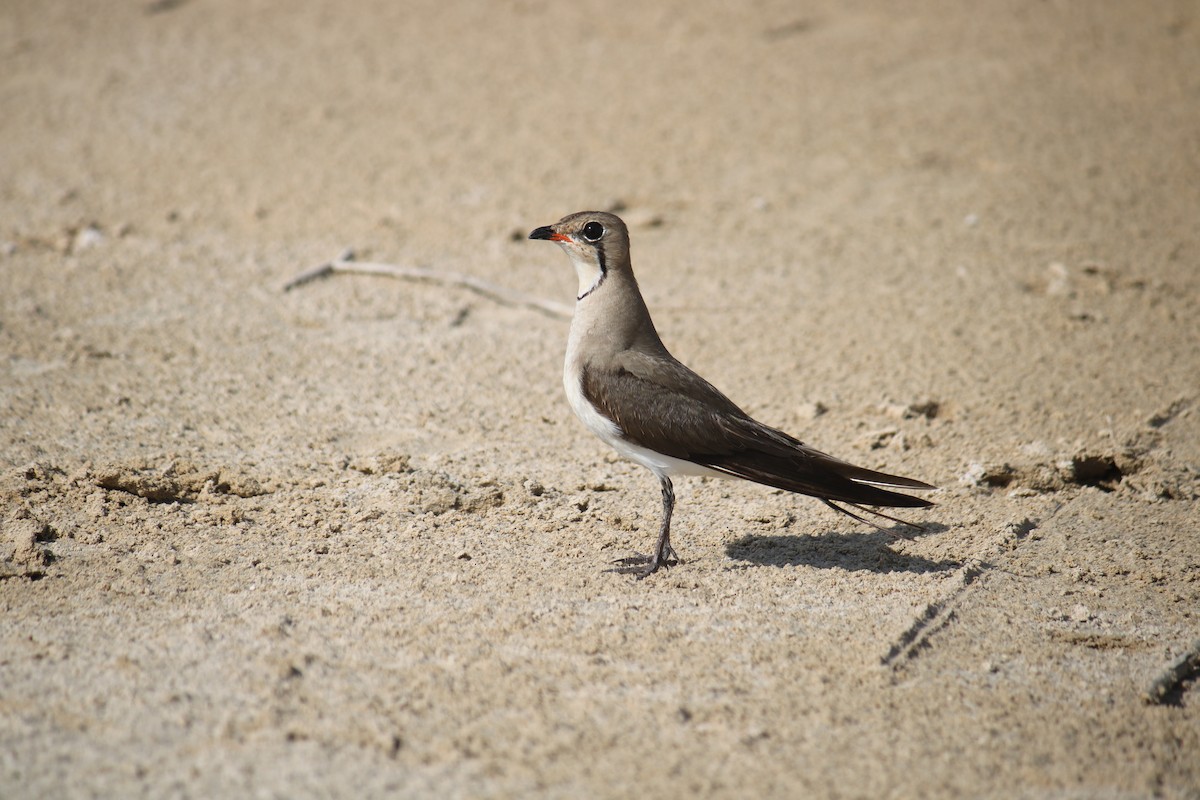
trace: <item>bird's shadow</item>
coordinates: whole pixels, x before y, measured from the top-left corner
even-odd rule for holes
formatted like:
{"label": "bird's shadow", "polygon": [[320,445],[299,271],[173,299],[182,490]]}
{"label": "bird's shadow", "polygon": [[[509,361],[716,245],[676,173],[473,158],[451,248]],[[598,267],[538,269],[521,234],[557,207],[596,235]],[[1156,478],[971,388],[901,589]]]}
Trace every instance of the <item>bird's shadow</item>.
{"label": "bird's shadow", "polygon": [[[826,532],[810,535],[749,535],[728,544],[725,552],[730,558],[743,563],[734,568],[748,568],[752,566],[808,566],[820,569],[840,568],[849,571],[867,571],[879,573],[908,572],[917,574],[952,571],[962,566],[961,562],[950,560],[935,560],[899,552],[889,546],[897,542],[947,530],[946,525],[928,524],[915,534],[903,535],[890,530],[859,533]],[[912,531],[906,526],[895,526],[895,530]]]}

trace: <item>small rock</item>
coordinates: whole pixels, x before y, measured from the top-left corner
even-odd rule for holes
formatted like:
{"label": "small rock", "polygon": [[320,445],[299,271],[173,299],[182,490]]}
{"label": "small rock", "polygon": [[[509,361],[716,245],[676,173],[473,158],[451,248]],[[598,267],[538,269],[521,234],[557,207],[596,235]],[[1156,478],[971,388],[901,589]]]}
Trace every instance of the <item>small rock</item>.
{"label": "small rock", "polygon": [[907,408],[910,415],[914,418],[922,417],[928,419],[933,419],[937,417],[942,405],[938,401],[931,399],[924,399],[909,404]]}
{"label": "small rock", "polygon": [[504,492],[498,487],[485,485],[477,490],[470,490],[460,498],[459,507],[463,512],[476,513],[503,506],[505,502]]}
{"label": "small rock", "polygon": [[411,472],[410,458],[407,454],[382,452],[370,455],[358,455],[346,458],[343,463],[344,467],[367,475],[401,474]]}
{"label": "small rock", "polygon": [[893,403],[881,404],[878,408],[884,415],[897,419],[910,419],[921,418],[932,419],[937,416],[940,405],[937,400],[925,399],[906,404],[900,403]]}
{"label": "small rock", "polygon": [[1081,604],[1077,604],[1071,608],[1070,617],[1071,620],[1079,623],[1086,622],[1091,619],[1091,614],[1090,609],[1085,605]]}
{"label": "small rock", "polygon": [[812,401],[799,404],[796,409],[796,413],[799,418],[805,420],[813,420],[828,412],[828,407],[823,403],[819,401]]}
{"label": "small rock", "polygon": [[859,438],[859,444],[873,450],[888,447],[899,432],[898,428],[890,427],[869,432]]}
{"label": "small rock", "polygon": [[1186,416],[1189,410],[1190,400],[1187,398],[1179,398],[1174,401],[1166,408],[1156,412],[1146,419],[1146,424],[1153,428],[1160,428],[1173,420],[1177,417]]}
{"label": "small rock", "polygon": [[982,463],[976,462],[969,464],[965,472],[959,478],[960,484],[968,486],[978,486],[984,483],[986,472],[987,472],[985,467]]}
{"label": "small rock", "polygon": [[489,506],[488,501],[491,492],[498,494],[501,503],[504,495],[492,486],[483,494],[473,494],[457,480],[446,473],[417,471],[411,474],[409,490],[412,494],[412,503],[420,512],[438,515],[454,510],[478,510]]}
{"label": "small rock", "polygon": [[1000,532],[1004,538],[1014,540],[1020,540],[1025,538],[1038,527],[1037,523],[1027,516],[1019,521],[1011,520],[1003,524],[1000,528]]}
{"label": "small rock", "polygon": [[218,475],[214,482],[216,490],[222,494],[228,494],[244,498],[259,496],[267,493],[258,480],[235,469],[223,468]]}
{"label": "small rock", "polygon": [[83,251],[91,248],[103,243],[105,237],[98,227],[90,223],[76,232],[71,243],[70,251],[74,253]]}
{"label": "small rock", "polygon": [[1046,267],[1046,295],[1069,295],[1071,291],[1071,275],[1067,270],[1067,265],[1056,261]]}
{"label": "small rock", "polygon": [[11,557],[14,562],[29,567],[43,566],[50,561],[47,551],[39,546],[39,541],[44,541],[52,537],[48,527],[45,523],[29,518],[9,520],[4,525],[5,538],[9,539],[13,548]]}

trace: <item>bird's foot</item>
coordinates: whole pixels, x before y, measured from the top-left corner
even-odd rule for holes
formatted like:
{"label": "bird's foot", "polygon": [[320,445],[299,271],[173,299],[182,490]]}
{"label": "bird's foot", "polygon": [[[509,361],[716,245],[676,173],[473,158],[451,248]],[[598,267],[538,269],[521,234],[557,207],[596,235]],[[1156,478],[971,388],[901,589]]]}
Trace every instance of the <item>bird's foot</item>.
{"label": "bird's foot", "polygon": [[654,573],[661,567],[671,567],[680,563],[677,555],[673,548],[668,545],[665,552],[654,555],[637,554],[610,562],[619,566],[605,571],[617,573],[636,575],[638,579],[642,579]]}

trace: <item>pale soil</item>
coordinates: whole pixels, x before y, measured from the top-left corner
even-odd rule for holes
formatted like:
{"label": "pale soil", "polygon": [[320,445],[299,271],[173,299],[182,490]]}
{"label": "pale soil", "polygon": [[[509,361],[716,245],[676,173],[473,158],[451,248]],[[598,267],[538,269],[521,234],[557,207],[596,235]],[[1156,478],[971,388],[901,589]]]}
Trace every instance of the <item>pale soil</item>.
{"label": "pale soil", "polygon": [[[1156,704],[1146,693],[1200,638],[1200,10],[1194,2],[794,3],[308,3],[205,0],[95,4],[9,1],[0,12],[0,794],[3,798],[256,796],[1200,797],[1200,690],[1186,667]],[[926,533],[906,541],[836,516],[816,502],[744,484],[681,480],[674,541],[685,564],[641,582],[603,571],[610,561],[650,547],[660,511],[653,477],[611,455],[571,417],[559,383],[566,321],[441,285],[341,275],[282,292],[286,280],[350,247],[362,258],[470,273],[543,298],[569,302],[575,281],[564,255],[526,232],[576,209],[624,207],[641,285],[669,347],[751,412],[840,457],[938,483]]]}

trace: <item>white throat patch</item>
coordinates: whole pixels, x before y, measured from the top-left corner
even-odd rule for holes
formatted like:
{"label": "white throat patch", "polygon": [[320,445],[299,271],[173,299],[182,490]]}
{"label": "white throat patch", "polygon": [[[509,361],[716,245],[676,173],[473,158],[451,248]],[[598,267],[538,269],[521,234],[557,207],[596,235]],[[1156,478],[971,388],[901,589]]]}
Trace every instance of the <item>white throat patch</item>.
{"label": "white throat patch", "polygon": [[572,259],[574,267],[577,273],[579,290],[576,299],[581,299],[595,289],[606,275],[597,263]]}

